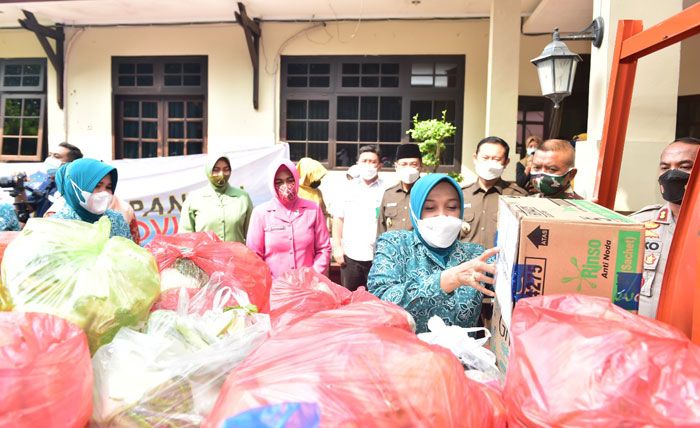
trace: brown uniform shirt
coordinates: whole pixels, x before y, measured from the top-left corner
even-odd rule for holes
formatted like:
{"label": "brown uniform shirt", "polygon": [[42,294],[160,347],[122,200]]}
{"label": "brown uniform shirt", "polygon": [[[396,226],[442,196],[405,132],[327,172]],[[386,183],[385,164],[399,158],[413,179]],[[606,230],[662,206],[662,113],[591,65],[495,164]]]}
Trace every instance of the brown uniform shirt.
{"label": "brown uniform shirt", "polygon": [[515,196],[527,196],[527,192],[514,183],[500,179],[497,183],[486,192],[479,186],[478,181],[472,184],[463,187],[464,203],[464,221],[463,228],[460,238],[462,241],[480,244],[486,248],[492,248],[495,244],[495,240],[497,227],[498,211],[498,199],[500,195]]}
{"label": "brown uniform shirt", "polygon": [[400,183],[385,191],[379,208],[379,212],[377,228],[377,236],[380,236],[383,232],[398,230],[411,230],[413,229],[410,217],[409,203],[410,199],[410,193],[404,191]]}

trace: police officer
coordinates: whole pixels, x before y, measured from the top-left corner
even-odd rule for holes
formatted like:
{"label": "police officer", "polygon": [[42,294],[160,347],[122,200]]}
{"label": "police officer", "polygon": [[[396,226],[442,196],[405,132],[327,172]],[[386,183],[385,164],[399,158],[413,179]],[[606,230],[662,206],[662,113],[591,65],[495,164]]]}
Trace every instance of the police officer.
{"label": "police officer", "polygon": [[660,158],[660,170],[658,179],[662,196],[666,203],[662,205],[650,205],[631,215],[632,218],[645,224],[645,244],[644,269],[639,306],[639,314],[652,318],[656,318],[665,267],[685,190],[697,155],[700,147],[700,139],[685,137],[676,140],[667,146],[663,151]]}
{"label": "police officer", "polygon": [[379,208],[379,212],[377,228],[377,237],[386,231],[401,230],[411,230],[412,226],[410,218],[409,203],[410,190],[415,182],[420,176],[422,168],[422,156],[418,145],[412,143],[400,144],[397,149],[395,166],[397,175],[400,180],[398,184],[390,188],[385,191]]}

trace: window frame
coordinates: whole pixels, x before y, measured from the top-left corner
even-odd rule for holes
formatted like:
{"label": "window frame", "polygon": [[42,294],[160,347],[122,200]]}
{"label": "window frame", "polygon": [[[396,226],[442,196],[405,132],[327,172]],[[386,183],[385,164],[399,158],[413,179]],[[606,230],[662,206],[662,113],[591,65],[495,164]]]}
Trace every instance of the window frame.
{"label": "window frame", "polygon": [[[281,59],[280,84],[279,131],[280,141],[287,141],[287,100],[329,100],[328,158],[328,162],[320,162],[330,170],[346,170],[348,166],[336,166],[337,145],[348,143],[337,140],[337,97],[359,97],[368,96],[401,98],[401,140],[397,142],[369,142],[357,141],[358,147],[367,144],[378,144],[397,145],[409,142],[409,136],[405,133],[412,126],[411,101],[455,101],[454,123],[459,130],[454,138],[454,157],[451,164],[441,165],[438,170],[443,172],[450,171],[459,171],[461,167],[464,103],[465,93],[466,59],[465,55],[327,55],[316,56],[295,55],[283,55]],[[342,63],[399,63],[399,85],[395,87],[358,87],[342,87]],[[411,63],[457,63],[455,87],[411,86]],[[330,83],[327,88],[309,87],[287,87],[287,66],[290,62],[317,63],[330,64]],[[310,143],[307,136],[306,144]]]}
{"label": "window frame", "polygon": [[[4,93],[11,92],[15,93],[36,92],[40,92],[46,95],[45,87],[46,75],[46,60],[41,58],[28,58],[24,59],[20,58],[14,58],[10,59],[0,59],[0,93]],[[39,84],[35,86],[5,86],[4,82],[6,65],[12,65],[15,64],[27,65],[28,64],[39,65],[41,68],[39,75]]]}
{"label": "window frame", "polygon": [[[204,55],[194,56],[188,56],[111,56],[112,66],[112,74],[111,78],[113,95],[144,95],[148,96],[157,95],[205,95],[208,87],[208,56]],[[164,69],[166,63],[171,63],[173,62],[177,63],[192,62],[200,63],[202,68],[201,73],[201,82],[200,86],[167,86],[163,83],[165,74]],[[154,68],[154,84],[151,86],[119,86],[118,81],[119,75],[118,71],[119,65],[124,63],[145,64],[153,64]]]}
{"label": "window frame", "polygon": [[[115,159],[124,159],[125,148],[121,141],[123,117],[121,113],[121,104],[126,101],[152,101],[158,103],[158,140],[157,157],[168,157],[168,130],[167,105],[169,101],[192,101],[196,100],[202,102],[202,154],[208,154],[208,55],[193,55],[175,56],[112,56],[112,74],[113,138],[112,151]],[[165,86],[164,81],[164,68],[166,63],[199,63],[201,68],[201,86]],[[119,75],[118,70],[119,65],[125,63],[143,64],[148,63],[153,64],[154,70],[154,84],[150,86],[118,86]],[[139,136],[139,154],[142,154],[141,139]],[[185,146],[183,151],[186,152],[187,141],[183,141]]]}
{"label": "window frame", "polygon": [[[46,137],[47,133],[47,87],[46,83],[47,73],[47,62],[46,58],[0,58],[0,161],[7,162],[38,162],[42,161],[44,157],[44,153],[47,149]],[[35,98],[40,99],[40,109],[37,139],[37,149],[35,155],[2,155],[2,149],[4,137],[5,105],[6,98]],[[40,66],[39,85],[33,86],[4,86],[5,66],[9,64],[34,64]]]}

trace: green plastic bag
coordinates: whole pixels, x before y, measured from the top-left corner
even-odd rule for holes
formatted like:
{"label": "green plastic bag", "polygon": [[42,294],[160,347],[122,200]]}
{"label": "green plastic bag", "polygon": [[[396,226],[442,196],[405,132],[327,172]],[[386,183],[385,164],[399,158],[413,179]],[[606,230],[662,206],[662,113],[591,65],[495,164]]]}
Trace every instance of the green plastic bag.
{"label": "green plastic bag", "polygon": [[145,321],[153,302],[160,292],[159,275],[154,258],[149,252],[127,239],[119,237],[109,238],[111,225],[109,219],[104,216],[93,225],[80,221],[36,218],[29,221],[20,235],[6,249],[2,263],[2,284],[0,288],[0,310],[14,310],[50,313],[68,320],[78,325],[86,332],[91,353],[110,341],[121,327],[137,325]]}

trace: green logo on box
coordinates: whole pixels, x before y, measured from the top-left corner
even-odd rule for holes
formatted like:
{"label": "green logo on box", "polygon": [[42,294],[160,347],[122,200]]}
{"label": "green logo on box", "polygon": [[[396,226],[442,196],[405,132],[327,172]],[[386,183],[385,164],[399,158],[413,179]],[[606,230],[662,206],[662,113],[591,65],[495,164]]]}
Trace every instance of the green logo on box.
{"label": "green logo on box", "polygon": [[620,231],[618,235],[618,248],[616,262],[616,271],[619,272],[635,273],[639,256],[640,232],[634,231]]}

